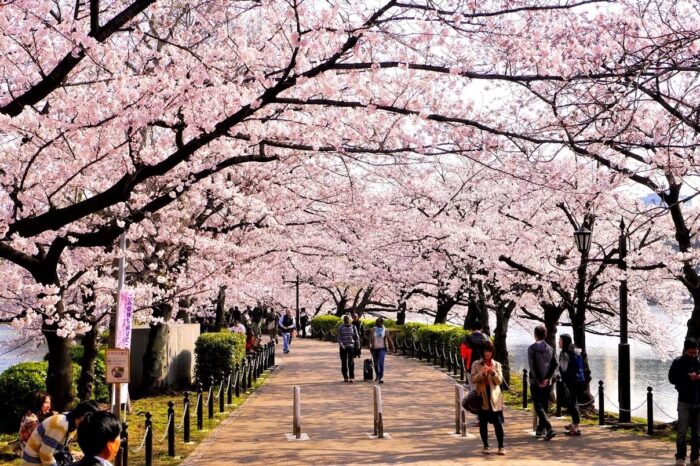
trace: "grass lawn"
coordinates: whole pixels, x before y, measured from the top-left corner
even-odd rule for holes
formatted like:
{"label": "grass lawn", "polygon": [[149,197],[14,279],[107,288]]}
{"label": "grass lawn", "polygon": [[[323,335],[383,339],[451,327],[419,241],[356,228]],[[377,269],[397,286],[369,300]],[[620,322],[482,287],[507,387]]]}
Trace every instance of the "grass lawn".
{"label": "grass lawn", "polygon": [[[215,400],[214,412],[215,416],[212,420],[207,420],[208,414],[207,406],[203,406],[204,419],[203,430],[198,431],[196,427],[196,392],[190,392],[191,405],[190,416],[191,427],[190,432],[190,443],[185,444],[183,440],[183,428],[176,429],[175,456],[170,458],[167,454],[167,438],[161,441],[166,432],[168,401],[174,402],[176,428],[180,426],[183,420],[183,406],[184,392],[177,392],[167,395],[145,398],[133,401],[131,411],[127,416],[129,439],[129,464],[138,465],[145,464],[145,448],[135,451],[141,446],[145,431],[145,412],[150,412],[152,416],[153,428],[153,465],[175,466],[181,463],[231,412],[236,410],[253,392],[266,381],[270,371],[265,371],[253,385],[253,390],[249,389],[247,393],[241,393],[241,398],[236,398],[234,393],[232,405],[225,405],[225,412],[219,413],[218,399]],[[11,466],[21,466],[21,460],[10,451],[8,444],[18,439],[16,433],[0,434],[0,464]],[[75,444],[70,447],[73,451],[78,450],[78,446]],[[226,386],[222,393],[226,401]],[[207,396],[205,392],[202,401],[206,401]]]}

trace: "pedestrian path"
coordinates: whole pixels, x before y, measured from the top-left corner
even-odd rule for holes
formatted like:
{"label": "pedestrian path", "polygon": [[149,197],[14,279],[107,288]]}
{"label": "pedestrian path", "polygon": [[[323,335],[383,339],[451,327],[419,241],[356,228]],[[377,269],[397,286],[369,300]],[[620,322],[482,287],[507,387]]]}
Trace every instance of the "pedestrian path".
{"label": "pedestrian path", "polygon": [[[184,462],[182,466],[227,465],[239,464],[258,465],[420,464],[426,465],[481,464],[537,466],[552,465],[655,465],[674,464],[674,444],[637,435],[614,432],[596,427],[583,427],[583,437],[564,437],[563,420],[554,422],[555,429],[561,433],[550,442],[535,439],[531,434],[532,416],[530,412],[507,410],[505,427],[507,456],[483,455],[477,427],[468,428],[472,438],[454,437],[454,381],[438,369],[403,357],[387,356],[385,382],[382,386],[385,431],[392,438],[374,439],[369,437],[373,429],[372,383],[362,381],[361,359],[356,359],[356,384],[342,382],[337,345],[313,340],[295,339],[288,355],[277,353],[277,367],[264,386],[259,389],[236,411]],[[302,410],[302,432],[308,434],[309,441],[287,441],[285,434],[292,432],[293,388],[301,386]],[[496,449],[495,437],[490,426],[491,448]],[[363,349],[363,359],[369,352]]]}

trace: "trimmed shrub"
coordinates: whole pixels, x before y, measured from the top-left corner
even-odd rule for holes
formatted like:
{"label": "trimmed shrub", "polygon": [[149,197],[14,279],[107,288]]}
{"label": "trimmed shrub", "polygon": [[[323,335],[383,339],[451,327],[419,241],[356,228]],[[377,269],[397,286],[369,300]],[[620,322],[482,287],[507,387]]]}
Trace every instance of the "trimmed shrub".
{"label": "trimmed shrub", "polygon": [[[95,380],[93,390],[93,399],[98,402],[105,403],[110,403],[110,395],[109,386],[105,383],[106,373],[105,359],[106,355],[105,350],[99,350],[95,362]],[[84,348],[79,345],[71,347],[69,351],[72,362],[79,365],[83,356]],[[76,375],[76,380],[79,380],[80,372]],[[82,371],[82,366],[79,370]]]}
{"label": "trimmed shrub", "polygon": [[245,357],[245,335],[226,331],[215,333],[206,333],[199,336],[195,345],[195,372],[197,380],[201,382],[204,387],[208,388],[211,375],[216,380],[220,379],[221,374],[231,371],[235,364],[242,362]]}
{"label": "trimmed shrub", "polygon": [[464,337],[472,333],[457,326],[446,324],[425,324],[414,322],[410,322],[402,326],[401,334],[403,338],[407,338],[415,339],[425,345],[432,344],[436,342],[440,345],[445,344],[452,346],[456,346],[460,344]]}
{"label": "trimmed shrub", "polygon": [[[370,329],[375,328],[376,318],[365,318],[360,320],[366,329]],[[384,318],[384,327],[388,329],[398,328],[397,324],[396,324],[395,320]]]}
{"label": "trimmed shrub", "polygon": [[[26,412],[31,395],[36,391],[46,391],[46,381],[48,366],[48,362],[43,361],[39,362],[23,362],[10,367],[0,374],[0,410],[3,414],[0,418],[0,431],[9,432],[17,432],[22,417]],[[80,368],[77,364],[73,364],[73,392],[78,379]]]}
{"label": "trimmed shrub", "polygon": [[327,333],[335,329],[342,324],[342,318],[338,317],[334,315],[321,315],[323,316],[318,316],[312,319],[310,323],[314,336],[320,336],[321,332],[322,331]]}

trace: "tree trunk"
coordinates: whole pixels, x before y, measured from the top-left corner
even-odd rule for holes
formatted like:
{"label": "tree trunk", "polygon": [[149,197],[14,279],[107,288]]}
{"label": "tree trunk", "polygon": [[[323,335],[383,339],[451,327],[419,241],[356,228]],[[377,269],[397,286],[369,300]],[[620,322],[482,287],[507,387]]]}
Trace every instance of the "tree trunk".
{"label": "tree trunk", "polygon": [[96,327],[93,327],[90,331],[86,333],[82,339],[83,355],[80,364],[82,369],[77,388],[79,400],[88,400],[94,398],[95,368],[96,359],[98,354],[97,335]]}
{"label": "tree trunk", "polygon": [[434,324],[445,324],[449,313],[454,306],[455,302],[452,297],[448,296],[441,288],[438,292],[437,305],[437,311],[435,317]]}
{"label": "tree trunk", "polygon": [[403,325],[405,324],[406,316],[406,303],[404,300],[400,300],[398,304],[398,313],[397,311],[396,321],[397,325]]}
{"label": "tree trunk", "polygon": [[[557,336],[557,328],[560,318],[564,311],[564,308],[548,302],[541,302],[540,304],[544,311],[544,324],[547,332],[547,336],[545,340],[548,344],[554,348],[557,348],[556,342]],[[534,334],[533,339],[534,341]]]}
{"label": "tree trunk", "polygon": [[216,307],[216,315],[214,328],[214,332],[220,332],[222,328],[223,324],[224,317],[225,303],[225,297],[226,285],[220,285],[219,290]]}
{"label": "tree trunk", "polygon": [[164,304],[154,308],[154,317],[163,317],[164,323],[150,326],[146,348],[143,360],[143,375],[140,393],[142,395],[153,395],[159,393],[166,382],[167,370],[167,345],[169,334],[169,328],[167,322],[171,320],[172,314],[172,306]]}
{"label": "tree trunk", "polygon": [[509,302],[506,304],[498,307],[496,311],[496,326],[494,332],[494,341],[495,351],[494,358],[502,364],[503,377],[506,383],[510,385],[510,369],[507,345],[507,336],[509,320],[515,307],[515,303]]}
{"label": "tree trunk", "polygon": [[[69,351],[70,343],[68,339],[58,336],[57,331],[58,327],[54,324],[51,325],[43,324],[43,333],[46,339],[48,348],[48,369],[46,383],[46,388],[52,399],[53,408],[59,411],[65,411],[74,399],[74,395],[72,387],[72,366]],[[62,312],[63,304],[60,300],[57,305]]]}

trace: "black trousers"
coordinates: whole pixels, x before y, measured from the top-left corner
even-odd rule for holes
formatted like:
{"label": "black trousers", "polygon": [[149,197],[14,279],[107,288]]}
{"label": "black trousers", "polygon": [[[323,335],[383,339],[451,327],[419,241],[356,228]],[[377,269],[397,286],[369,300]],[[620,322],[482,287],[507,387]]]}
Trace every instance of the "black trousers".
{"label": "black trousers", "polygon": [[354,379],[354,348],[352,347],[346,348],[340,347],[341,369],[342,374],[344,379]]}
{"label": "black trousers", "polygon": [[549,403],[551,389],[551,385],[547,385],[545,388],[540,387],[536,384],[531,384],[530,387],[532,397],[535,411],[538,419],[537,431],[548,431],[552,429],[551,423],[549,422],[547,414]]}

